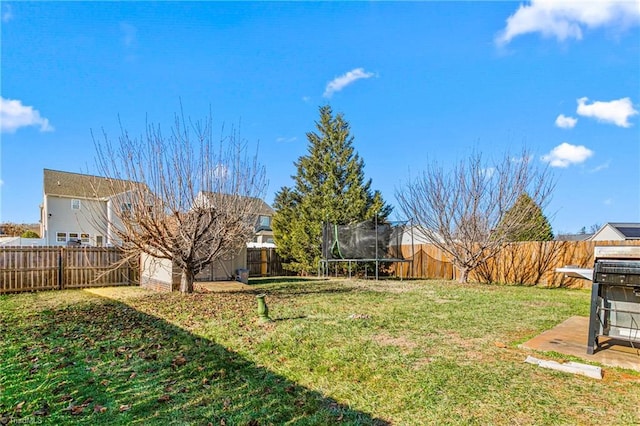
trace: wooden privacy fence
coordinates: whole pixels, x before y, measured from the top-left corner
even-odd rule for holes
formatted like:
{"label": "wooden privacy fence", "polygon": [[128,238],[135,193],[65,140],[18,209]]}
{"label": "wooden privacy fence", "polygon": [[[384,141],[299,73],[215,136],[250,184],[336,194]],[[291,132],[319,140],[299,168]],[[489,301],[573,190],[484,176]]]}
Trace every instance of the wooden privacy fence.
{"label": "wooden privacy fence", "polygon": [[284,269],[282,265],[281,259],[274,248],[249,248],[247,251],[247,267],[249,270],[249,276],[254,277],[267,277],[291,275],[291,272]]}
{"label": "wooden privacy fence", "polygon": [[[591,285],[589,281],[572,278],[567,278],[563,275],[555,272],[556,268],[572,265],[588,268],[593,267],[594,246],[640,246],[640,241],[562,241],[507,243],[498,254],[472,272],[469,277],[470,281],[490,282],[533,285],[538,284],[553,287],[579,287]],[[412,259],[412,262],[394,264],[392,270],[396,275],[417,278],[442,279],[458,279],[460,273],[453,266],[448,255],[431,243],[413,246],[403,246],[402,251],[405,259]]]}
{"label": "wooden privacy fence", "polygon": [[88,247],[1,247],[0,252],[0,293],[7,293],[31,291],[125,285],[137,285],[139,281],[139,266],[138,261],[121,265],[117,265],[123,258],[122,252],[116,248]]}

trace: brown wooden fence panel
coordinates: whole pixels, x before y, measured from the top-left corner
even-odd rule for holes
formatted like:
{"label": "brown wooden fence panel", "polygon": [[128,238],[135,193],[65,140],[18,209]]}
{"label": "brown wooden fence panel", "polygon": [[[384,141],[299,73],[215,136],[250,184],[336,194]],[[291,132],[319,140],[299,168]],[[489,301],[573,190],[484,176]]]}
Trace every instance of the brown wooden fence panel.
{"label": "brown wooden fence panel", "polygon": [[114,268],[122,258],[122,252],[116,248],[76,247],[1,247],[0,252],[0,293],[7,293],[72,288],[79,288],[120,285],[137,285],[139,281],[139,265],[137,261]]}
{"label": "brown wooden fence panel", "polygon": [[[594,246],[640,246],[640,240],[630,241],[563,241],[508,243],[497,256],[470,274],[469,281],[494,282],[524,284],[539,284],[549,286],[581,287],[590,285],[588,281],[574,278],[567,278],[563,275],[555,272],[556,268],[572,265],[588,268],[593,266]],[[412,259],[412,262],[394,264],[392,268],[397,276],[433,279],[458,279],[458,272],[453,266],[447,254],[432,244],[410,246],[403,246],[402,251],[405,259]]]}
{"label": "brown wooden fence panel", "polygon": [[57,289],[59,286],[58,268],[59,248],[41,247],[30,248],[22,247],[9,247],[0,249],[0,293]]}
{"label": "brown wooden fence panel", "polygon": [[247,267],[249,270],[249,276],[254,277],[268,277],[292,275],[292,272],[284,269],[282,265],[282,260],[274,248],[247,248]]}
{"label": "brown wooden fence panel", "polygon": [[72,248],[65,248],[63,252],[64,272],[63,288],[81,288],[138,284],[137,274],[138,268],[136,264],[120,264],[122,260],[122,254],[118,249],[112,248],[90,247],[76,247]]}

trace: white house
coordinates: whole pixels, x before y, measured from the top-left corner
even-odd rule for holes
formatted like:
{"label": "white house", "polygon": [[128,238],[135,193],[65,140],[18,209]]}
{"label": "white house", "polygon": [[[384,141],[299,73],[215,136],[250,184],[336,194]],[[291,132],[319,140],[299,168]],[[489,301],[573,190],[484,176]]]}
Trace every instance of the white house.
{"label": "white house", "polygon": [[635,240],[640,240],[640,223],[617,223],[609,222],[602,226],[590,239],[592,241],[612,241]]}
{"label": "white house", "polygon": [[[117,243],[113,231],[113,227],[118,225],[119,221],[114,213],[118,209],[126,209],[127,205],[124,201],[133,188],[141,185],[130,181],[112,179],[90,175],[53,170],[44,169],[43,178],[43,202],[41,206],[40,235],[47,245],[78,245],[101,246],[111,245]],[[118,188],[122,191],[114,196],[114,188]]]}
{"label": "white house", "polygon": [[[275,247],[272,227],[271,227],[274,211],[264,200],[253,197],[241,197],[251,203],[251,207],[255,212],[254,236],[252,241],[248,242],[248,247],[253,248],[265,247],[266,248]],[[194,204],[199,205],[211,205],[216,202],[214,198],[218,197],[227,198],[233,196],[222,194],[216,194],[205,192],[200,192],[196,197]]]}
{"label": "white house", "polygon": [[[237,278],[239,270],[247,270],[247,247],[273,247],[273,232],[271,228],[271,220],[274,210],[262,200],[257,198],[217,193],[199,192],[194,201],[194,206],[213,206],[217,203],[225,203],[244,202],[248,203],[248,211],[254,212],[255,220],[253,241],[248,241],[246,246],[234,255],[221,259],[217,259],[200,272],[195,278],[196,281],[222,281]],[[170,260],[162,259],[146,254],[141,255],[141,286],[158,291],[176,291],[180,284],[180,269]],[[243,206],[238,208],[243,211]]]}

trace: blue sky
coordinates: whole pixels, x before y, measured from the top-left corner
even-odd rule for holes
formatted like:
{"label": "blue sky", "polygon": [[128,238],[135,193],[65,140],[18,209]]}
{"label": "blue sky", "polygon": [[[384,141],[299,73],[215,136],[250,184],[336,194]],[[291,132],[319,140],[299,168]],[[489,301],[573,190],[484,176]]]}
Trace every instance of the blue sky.
{"label": "blue sky", "polygon": [[1,117],[0,221],[38,222],[43,168],[90,173],[96,171],[91,131],[119,135],[118,116],[130,133],[141,134],[147,119],[168,129],[181,102],[189,116],[202,119],[211,109],[217,127],[236,125],[252,147],[259,144],[259,159],[266,167],[270,184],[265,199],[270,203],[280,187],[291,185],[295,159],[307,152],[306,132],[313,130],[319,106],[329,104],[350,122],[355,147],[366,163],[365,172],[389,203],[395,204],[395,190],[435,160],[447,168],[476,148],[489,158],[526,145],[535,155],[535,161],[552,168],[557,181],[553,199],[546,210],[556,232],[570,232],[605,222],[640,221],[640,0],[623,2],[355,2],[344,3],[132,2],[1,2]]}

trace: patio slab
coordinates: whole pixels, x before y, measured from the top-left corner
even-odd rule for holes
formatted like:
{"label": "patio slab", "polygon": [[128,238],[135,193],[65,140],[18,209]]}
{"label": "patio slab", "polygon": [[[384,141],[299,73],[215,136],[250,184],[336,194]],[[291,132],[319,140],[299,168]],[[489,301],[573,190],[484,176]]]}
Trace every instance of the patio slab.
{"label": "patio slab", "polygon": [[606,337],[600,337],[601,348],[592,355],[587,355],[587,341],[589,318],[577,316],[573,316],[552,329],[548,330],[519,346],[539,351],[551,351],[580,358],[587,361],[596,362],[606,366],[623,368],[640,371],[640,347],[634,347],[628,342],[614,341]]}

